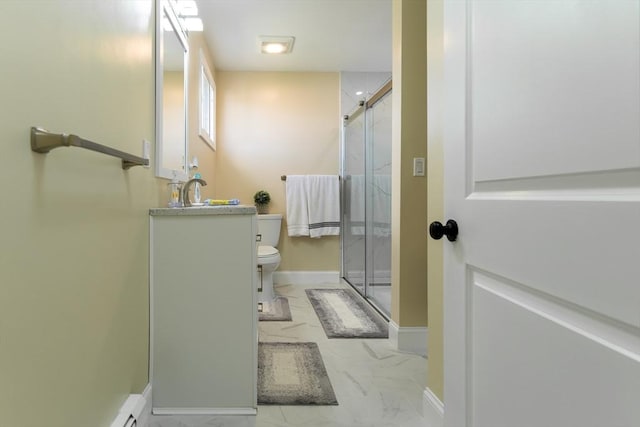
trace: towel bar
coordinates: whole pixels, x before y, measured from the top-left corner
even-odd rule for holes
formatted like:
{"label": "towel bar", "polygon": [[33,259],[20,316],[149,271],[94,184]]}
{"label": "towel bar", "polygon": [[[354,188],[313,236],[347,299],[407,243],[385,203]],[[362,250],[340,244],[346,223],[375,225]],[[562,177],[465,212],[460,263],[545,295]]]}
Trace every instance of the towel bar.
{"label": "towel bar", "polygon": [[134,166],[149,166],[149,159],[143,158],[106,146],[84,139],[76,135],[68,134],[56,134],[41,128],[35,127],[31,127],[31,147],[32,151],[40,153],[46,153],[55,148],[66,146],[75,146],[98,152],[122,159],[122,168],[126,170]]}
{"label": "towel bar", "polygon": [[[287,179],[287,175],[281,175],[281,179],[282,181],[286,181]],[[341,180],[341,176],[338,176],[338,179]]]}

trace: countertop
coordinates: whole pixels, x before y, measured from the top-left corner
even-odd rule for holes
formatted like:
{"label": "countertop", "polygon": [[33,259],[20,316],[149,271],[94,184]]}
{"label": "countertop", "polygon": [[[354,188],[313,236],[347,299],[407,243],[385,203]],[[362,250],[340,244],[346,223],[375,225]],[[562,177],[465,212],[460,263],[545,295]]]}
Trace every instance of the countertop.
{"label": "countertop", "polygon": [[219,206],[205,206],[181,208],[153,208],[148,211],[151,216],[191,216],[214,215],[249,215],[257,213],[255,206],[249,205],[221,205]]}

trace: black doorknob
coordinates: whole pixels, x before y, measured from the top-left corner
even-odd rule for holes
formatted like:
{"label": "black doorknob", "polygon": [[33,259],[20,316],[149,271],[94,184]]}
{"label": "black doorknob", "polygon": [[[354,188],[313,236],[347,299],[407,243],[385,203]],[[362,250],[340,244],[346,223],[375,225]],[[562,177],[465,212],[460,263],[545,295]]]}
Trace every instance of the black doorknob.
{"label": "black doorknob", "polygon": [[445,235],[449,241],[456,241],[458,233],[458,226],[456,221],[450,218],[446,223],[446,225],[444,225],[438,221],[432,222],[429,227],[429,233],[432,238],[436,240],[440,239]]}

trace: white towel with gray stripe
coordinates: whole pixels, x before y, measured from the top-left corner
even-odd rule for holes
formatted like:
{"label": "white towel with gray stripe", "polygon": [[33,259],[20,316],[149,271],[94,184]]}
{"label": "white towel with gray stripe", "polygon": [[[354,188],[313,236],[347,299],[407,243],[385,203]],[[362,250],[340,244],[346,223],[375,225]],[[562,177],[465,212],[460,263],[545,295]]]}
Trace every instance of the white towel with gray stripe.
{"label": "white towel with gray stripe", "polygon": [[340,234],[340,200],[339,179],[337,175],[307,175],[306,177],[308,200],[309,226],[309,233],[310,237],[315,238]]}
{"label": "white towel with gray stripe", "polygon": [[286,181],[286,202],[287,224],[288,235],[292,237],[301,236],[309,236],[309,225],[308,204],[307,183],[306,176],[302,175],[288,175]]}
{"label": "white towel with gray stripe", "polygon": [[340,200],[339,179],[337,175],[288,175],[286,182],[287,227],[289,236],[308,236],[315,238],[332,235],[339,235],[340,229]]}

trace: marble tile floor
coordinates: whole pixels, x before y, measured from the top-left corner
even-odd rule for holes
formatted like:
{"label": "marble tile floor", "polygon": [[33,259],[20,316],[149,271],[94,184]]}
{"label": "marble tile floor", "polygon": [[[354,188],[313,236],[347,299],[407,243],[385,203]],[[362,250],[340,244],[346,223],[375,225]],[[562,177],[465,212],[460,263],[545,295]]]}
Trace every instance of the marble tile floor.
{"label": "marble tile floor", "polygon": [[394,350],[387,339],[328,339],[304,292],[305,288],[325,288],[350,287],[344,284],[306,286],[298,285],[276,285],[276,294],[288,297],[293,318],[292,322],[259,322],[259,340],[266,342],[316,342],[319,347],[339,404],[335,406],[286,406],[258,405],[258,416],[151,416],[148,427],[389,427],[426,427],[426,423],[422,417],[422,398],[426,380],[427,361],[424,357]]}

